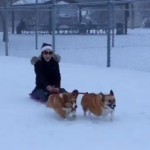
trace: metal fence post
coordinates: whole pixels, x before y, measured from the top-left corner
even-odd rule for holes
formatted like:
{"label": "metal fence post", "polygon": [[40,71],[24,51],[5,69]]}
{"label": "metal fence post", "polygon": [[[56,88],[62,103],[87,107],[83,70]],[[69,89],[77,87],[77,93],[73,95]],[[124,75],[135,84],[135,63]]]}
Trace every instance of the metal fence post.
{"label": "metal fence post", "polygon": [[38,10],[37,6],[38,4],[38,0],[36,0],[36,17],[35,28],[36,26],[35,31],[35,48],[38,49]]}
{"label": "metal fence post", "polygon": [[56,0],[52,0],[52,43],[54,54],[55,52],[55,35],[56,21],[56,17],[55,12],[56,14],[55,9]]}
{"label": "metal fence post", "polygon": [[114,30],[115,32],[115,15],[114,4],[112,4],[111,7],[111,17],[110,15],[111,19],[111,23],[112,33],[112,47],[114,47],[115,34]]}
{"label": "metal fence post", "polygon": [[4,23],[5,27],[3,28],[5,28],[4,35],[5,33],[4,37],[5,35],[5,56],[6,56],[10,55],[8,53],[8,0],[5,0],[5,25]]}
{"label": "metal fence post", "polygon": [[111,43],[111,13],[110,15],[111,11],[110,12],[111,8],[111,4],[110,0],[108,0],[108,9],[107,7],[108,11],[108,18],[107,31],[107,67],[110,67],[110,57]]}

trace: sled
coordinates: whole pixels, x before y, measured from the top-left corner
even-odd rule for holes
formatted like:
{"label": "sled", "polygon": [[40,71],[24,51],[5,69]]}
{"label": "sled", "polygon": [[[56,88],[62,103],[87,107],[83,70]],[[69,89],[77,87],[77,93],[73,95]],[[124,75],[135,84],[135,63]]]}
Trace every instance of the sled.
{"label": "sled", "polygon": [[37,102],[41,102],[39,103],[45,104],[45,102],[43,102],[43,100],[37,98],[32,96],[33,95],[29,94],[30,98],[31,99]]}

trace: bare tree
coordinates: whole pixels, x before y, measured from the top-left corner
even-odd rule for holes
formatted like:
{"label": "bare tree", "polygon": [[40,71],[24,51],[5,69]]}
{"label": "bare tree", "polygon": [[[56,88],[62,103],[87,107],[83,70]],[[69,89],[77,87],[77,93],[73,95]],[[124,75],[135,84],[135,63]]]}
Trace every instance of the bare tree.
{"label": "bare tree", "polygon": [[[3,41],[6,42],[6,23],[5,12],[1,10],[0,13],[0,17],[2,21],[3,33]],[[0,7],[4,7],[8,5],[9,6],[10,6],[14,3],[20,0],[7,0],[7,1],[5,0],[0,0]],[[8,4],[5,3],[8,1],[8,3]]]}

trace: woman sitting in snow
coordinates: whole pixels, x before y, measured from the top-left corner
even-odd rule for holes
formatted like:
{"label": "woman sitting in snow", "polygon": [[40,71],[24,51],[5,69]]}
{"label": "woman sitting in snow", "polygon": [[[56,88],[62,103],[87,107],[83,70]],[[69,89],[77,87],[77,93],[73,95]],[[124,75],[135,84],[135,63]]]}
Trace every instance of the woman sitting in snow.
{"label": "woman sitting in snow", "polygon": [[32,98],[37,99],[43,102],[46,102],[48,98],[49,95],[53,93],[63,92],[67,92],[64,90],[66,89],[60,88],[61,82],[61,78],[59,66],[60,59],[61,59],[59,55],[53,53],[52,47],[50,44],[44,43],[43,44],[41,49],[42,49],[41,55],[38,57],[33,57],[31,60],[31,64],[34,65],[34,68],[36,76],[36,86],[30,95]]}

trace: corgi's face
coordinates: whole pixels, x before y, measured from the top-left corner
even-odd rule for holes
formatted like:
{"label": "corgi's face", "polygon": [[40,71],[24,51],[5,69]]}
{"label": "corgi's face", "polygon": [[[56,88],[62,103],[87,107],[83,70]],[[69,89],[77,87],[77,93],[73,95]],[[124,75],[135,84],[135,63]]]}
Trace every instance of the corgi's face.
{"label": "corgi's face", "polygon": [[73,93],[69,93],[63,94],[64,103],[66,107],[71,107],[72,109],[76,109],[77,107],[76,101],[78,96],[78,92],[79,91],[75,90],[73,91],[71,92]]}
{"label": "corgi's face", "polygon": [[104,107],[111,107],[109,108],[114,109],[116,106],[116,102],[114,94],[112,90],[111,90],[109,94],[105,94],[101,93],[103,102],[104,102]]}
{"label": "corgi's face", "polygon": [[70,95],[70,100],[72,109],[75,110],[77,107],[77,101],[76,103],[77,99],[79,93],[78,90],[76,90],[72,91],[72,93]]}

